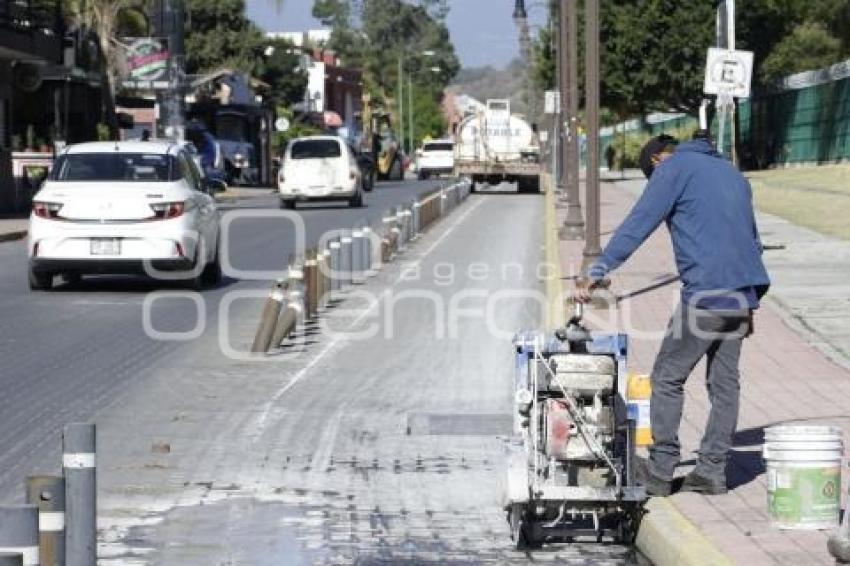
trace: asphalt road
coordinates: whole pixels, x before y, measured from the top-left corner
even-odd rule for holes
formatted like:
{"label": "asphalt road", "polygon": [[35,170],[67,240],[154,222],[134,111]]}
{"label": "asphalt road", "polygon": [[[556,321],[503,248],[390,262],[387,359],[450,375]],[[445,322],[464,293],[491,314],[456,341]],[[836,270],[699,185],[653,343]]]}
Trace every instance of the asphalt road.
{"label": "asphalt road", "polygon": [[[24,477],[36,473],[56,472],[61,452],[61,428],[66,422],[87,421],[157,369],[170,366],[193,346],[187,343],[153,340],[143,331],[142,304],[149,291],[161,289],[163,284],[133,277],[102,277],[87,279],[77,286],[62,285],[50,293],[31,293],[27,286],[25,241],[0,243],[0,405],[0,502],[22,502]],[[431,182],[379,183],[373,193],[366,195],[365,208],[349,209],[340,204],[301,205],[297,212],[304,221],[307,243],[314,243],[327,229],[348,228],[364,220],[379,221],[388,208],[405,203],[439,183]],[[245,217],[234,221],[230,238],[232,265],[239,269],[275,271],[281,268],[294,250],[291,225],[278,219]],[[197,319],[196,307],[189,299],[160,301],[152,307],[151,323],[157,330],[174,332],[193,328]],[[210,327],[215,325],[221,297],[233,289],[265,287],[268,282],[228,279],[220,288],[203,292],[202,310]],[[256,189],[256,195],[220,204],[221,210],[277,211],[277,201],[267,189]]]}
{"label": "asphalt road", "polygon": [[[195,341],[155,341],[144,333],[141,322],[142,304],[154,286],[136,279],[109,278],[49,294],[26,291],[23,244],[0,245],[0,309],[4,316],[0,345],[3,363],[0,417],[0,495],[4,502],[20,501],[26,474],[58,472],[60,426],[72,420],[93,420],[98,424],[99,564],[162,564],[456,564],[558,562],[577,564],[633,564],[631,549],[595,544],[552,545],[530,556],[513,550],[500,500],[511,424],[513,370],[512,333],[540,325],[543,295],[538,273],[543,198],[532,195],[476,194],[365,285],[347,290],[323,312],[321,323],[301,327],[291,345],[260,359],[240,359],[256,327],[260,306],[258,299],[238,299],[226,313],[218,311],[241,291],[267,288],[266,281],[232,281],[202,295],[206,330]],[[291,235],[274,220],[254,218],[234,223],[232,260],[239,268],[277,268],[292,252]],[[381,185],[364,210],[304,209],[308,242],[327,229],[350,226],[366,214],[372,219],[434,184],[406,182],[401,186]],[[184,331],[195,325],[195,305],[173,294],[152,307],[151,320],[159,330]],[[265,197],[233,202],[234,207],[270,209],[275,202]]]}

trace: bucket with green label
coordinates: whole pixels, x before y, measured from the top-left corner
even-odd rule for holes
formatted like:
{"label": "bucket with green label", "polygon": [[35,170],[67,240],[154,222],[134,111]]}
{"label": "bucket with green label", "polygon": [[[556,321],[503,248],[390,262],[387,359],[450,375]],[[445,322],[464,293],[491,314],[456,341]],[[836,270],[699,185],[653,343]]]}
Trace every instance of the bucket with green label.
{"label": "bucket with green label", "polygon": [[769,513],[771,525],[781,529],[832,529],[838,526],[840,513],[841,467],[843,452],[842,430],[836,427],[824,426],[782,426],[766,428],[763,453],[766,469]]}

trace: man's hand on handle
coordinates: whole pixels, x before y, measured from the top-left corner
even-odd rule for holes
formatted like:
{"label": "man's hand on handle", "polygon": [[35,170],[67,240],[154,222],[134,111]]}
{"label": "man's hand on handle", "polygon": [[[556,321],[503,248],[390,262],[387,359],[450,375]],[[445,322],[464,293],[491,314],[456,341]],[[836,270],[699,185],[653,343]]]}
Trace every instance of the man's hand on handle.
{"label": "man's hand on handle", "polygon": [[584,303],[591,303],[593,292],[597,290],[601,290],[608,289],[610,285],[610,280],[606,279],[592,279],[580,277],[575,280],[575,287],[573,297],[577,302]]}

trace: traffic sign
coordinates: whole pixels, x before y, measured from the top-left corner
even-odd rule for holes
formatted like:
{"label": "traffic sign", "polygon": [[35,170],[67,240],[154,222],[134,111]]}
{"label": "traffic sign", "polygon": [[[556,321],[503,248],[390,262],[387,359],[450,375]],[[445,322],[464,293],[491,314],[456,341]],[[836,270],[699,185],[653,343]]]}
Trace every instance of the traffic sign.
{"label": "traffic sign", "polygon": [[749,51],[728,50],[717,48],[709,48],[708,52],[704,88],[704,94],[724,95],[739,98],[749,98],[750,94],[753,60],[753,52]]}
{"label": "traffic sign", "polygon": [[276,131],[280,132],[284,132],[288,130],[290,126],[290,123],[288,119],[284,117],[281,117],[276,120],[274,124]]}

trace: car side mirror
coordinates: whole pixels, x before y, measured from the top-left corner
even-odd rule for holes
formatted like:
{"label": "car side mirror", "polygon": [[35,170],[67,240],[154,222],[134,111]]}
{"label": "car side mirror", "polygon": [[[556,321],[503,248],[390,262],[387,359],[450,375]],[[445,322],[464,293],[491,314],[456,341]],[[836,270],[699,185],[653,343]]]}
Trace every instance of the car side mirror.
{"label": "car side mirror", "polygon": [[205,190],[210,194],[214,194],[226,191],[227,187],[226,183],[222,179],[206,177],[203,182]]}

